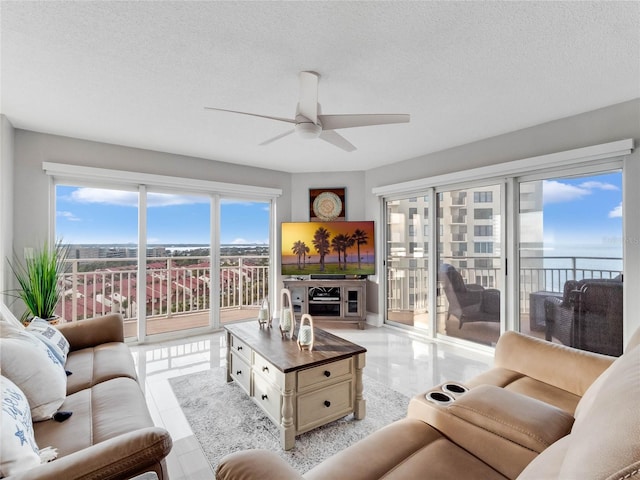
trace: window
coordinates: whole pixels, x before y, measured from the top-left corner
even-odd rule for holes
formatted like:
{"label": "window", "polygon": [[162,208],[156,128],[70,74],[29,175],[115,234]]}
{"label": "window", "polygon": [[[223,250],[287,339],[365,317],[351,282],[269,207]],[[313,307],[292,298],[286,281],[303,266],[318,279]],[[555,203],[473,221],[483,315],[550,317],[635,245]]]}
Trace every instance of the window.
{"label": "window", "polygon": [[493,242],[474,242],[474,253],[493,253]]}
{"label": "window", "polygon": [[[520,282],[519,286],[521,331],[528,334],[551,335],[553,341],[603,354],[618,355],[622,353],[622,306],[623,282],[614,281],[622,274],[623,259],[622,200],[622,171],[596,172],[583,175],[546,177],[520,181],[519,244]],[[578,313],[572,307],[562,306],[547,312],[545,306],[547,297],[563,298],[567,286],[580,292],[577,299],[585,309]],[[582,285],[594,284],[582,292]],[[580,325],[579,334],[570,335]],[[547,323],[547,314],[551,315],[552,322]]]}
{"label": "window", "polygon": [[493,226],[491,225],[477,225],[475,226],[474,227],[474,235],[477,236],[493,236]]}
{"label": "window", "polygon": [[475,208],[474,211],[474,219],[479,220],[488,220],[493,219],[493,209],[491,208]]}
{"label": "window", "polygon": [[[271,235],[271,204],[282,192],[278,189],[243,185],[243,199],[231,202],[227,193],[237,194],[239,185],[185,178],[176,179],[159,175],[130,172],[118,176],[117,171],[44,162],[43,167],[55,183],[55,236],[74,244],[66,298],[61,304],[66,320],[94,317],[108,312],[120,312],[125,318],[125,336],[143,341],[151,335],[201,327],[217,327],[221,322],[223,295],[231,290],[219,288],[225,278],[236,279],[230,298],[235,300],[230,306],[254,319],[257,306],[268,292],[269,265],[273,263],[269,243]],[[254,235],[249,235],[236,220],[250,217],[252,221],[243,223],[255,227]],[[230,243],[235,258],[242,257],[236,265],[220,243]],[[220,264],[211,264],[212,250],[220,251]],[[214,235],[211,217],[217,217],[221,228]],[[230,212],[230,207],[241,204],[245,210],[240,214]],[[106,177],[116,179],[100,188]],[[212,246],[211,239],[217,236],[220,242]],[[238,238],[247,239],[241,247]],[[251,217],[246,209],[257,215]]]}
{"label": "window", "polygon": [[415,216],[417,215],[417,208],[412,208],[414,207],[410,208],[409,209],[409,216],[408,214],[409,219],[411,219]]}
{"label": "window", "polygon": [[489,191],[481,191],[477,192],[474,192],[474,202],[477,203],[488,203],[493,202],[493,192]]}

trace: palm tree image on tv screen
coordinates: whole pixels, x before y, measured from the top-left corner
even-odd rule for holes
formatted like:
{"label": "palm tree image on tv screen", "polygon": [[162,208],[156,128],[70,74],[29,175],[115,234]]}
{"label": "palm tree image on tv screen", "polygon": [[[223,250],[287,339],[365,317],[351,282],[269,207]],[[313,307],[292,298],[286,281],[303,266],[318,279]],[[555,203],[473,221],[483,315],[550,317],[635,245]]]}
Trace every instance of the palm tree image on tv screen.
{"label": "palm tree image on tv screen", "polygon": [[336,275],[374,275],[375,271],[374,221],[355,222],[351,221],[341,222],[294,222],[282,224],[281,274],[294,276],[315,274]]}

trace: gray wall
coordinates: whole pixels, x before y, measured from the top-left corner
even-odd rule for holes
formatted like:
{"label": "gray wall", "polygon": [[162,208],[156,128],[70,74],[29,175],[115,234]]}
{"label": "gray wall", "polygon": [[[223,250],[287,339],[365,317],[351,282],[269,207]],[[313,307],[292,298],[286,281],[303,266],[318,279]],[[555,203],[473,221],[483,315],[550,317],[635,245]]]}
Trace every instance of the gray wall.
{"label": "gray wall", "polygon": [[14,147],[14,130],[6,116],[0,114],[0,300],[9,303],[5,293],[8,289],[14,288],[11,274],[5,259],[12,256],[13,246],[13,213],[14,209],[13,198],[13,179],[14,173],[13,169]]}

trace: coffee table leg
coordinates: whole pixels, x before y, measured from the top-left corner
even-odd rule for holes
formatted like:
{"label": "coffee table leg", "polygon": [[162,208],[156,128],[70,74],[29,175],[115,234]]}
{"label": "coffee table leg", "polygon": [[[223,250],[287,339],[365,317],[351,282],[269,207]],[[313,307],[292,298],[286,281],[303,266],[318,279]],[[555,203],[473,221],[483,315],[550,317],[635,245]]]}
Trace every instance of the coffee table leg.
{"label": "coffee table leg", "polygon": [[293,402],[295,387],[295,373],[285,374],[284,389],[282,397],[282,418],[280,428],[280,441],[281,445],[284,450],[289,450],[293,448],[295,444],[295,425],[293,420],[294,410]]}
{"label": "coffee table leg", "polygon": [[227,383],[228,383],[232,382],[231,371],[231,334],[228,330],[226,333],[227,339],[227,354],[226,352],[227,366],[226,370],[227,374],[226,377]]}
{"label": "coffee table leg", "polygon": [[354,417],[359,420],[365,418],[366,412],[366,401],[363,397],[363,370],[366,363],[365,354],[363,353],[355,356],[356,378],[356,391],[354,409]]}

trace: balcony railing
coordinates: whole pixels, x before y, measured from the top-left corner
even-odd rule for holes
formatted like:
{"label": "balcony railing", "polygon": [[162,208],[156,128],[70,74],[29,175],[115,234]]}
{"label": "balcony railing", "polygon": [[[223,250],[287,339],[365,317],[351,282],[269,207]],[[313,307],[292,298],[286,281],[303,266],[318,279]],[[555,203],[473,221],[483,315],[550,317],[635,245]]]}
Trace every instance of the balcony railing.
{"label": "balcony railing", "polygon": [[[64,278],[65,286],[64,298],[59,304],[57,314],[67,320],[84,319],[116,312],[128,319],[136,319],[138,315],[138,278],[136,259],[110,258],[68,260],[69,266]],[[147,267],[141,288],[145,288],[145,310],[147,318],[162,317],[191,313],[206,312],[210,310],[210,270],[209,257],[156,257],[147,259]],[[222,256],[220,266],[220,310],[248,308],[259,308],[263,298],[268,295],[268,256]]]}
{"label": "balcony railing", "polygon": [[[520,258],[520,314],[528,314],[530,309],[529,302],[531,293],[542,291],[562,293],[566,281],[591,278],[612,279],[622,272],[622,258],[546,256],[547,257]],[[428,292],[427,288],[428,272],[426,268],[399,268],[389,268],[388,283],[388,309],[397,311],[408,310],[426,310]],[[452,257],[443,257],[444,262],[453,264],[459,271],[466,284],[480,283],[487,288],[498,288],[499,267],[458,267],[460,260],[470,264],[480,259],[486,262],[488,257],[457,256],[455,251]],[[437,313],[445,308],[444,295],[438,295]],[[496,265],[499,259],[495,259]]]}

